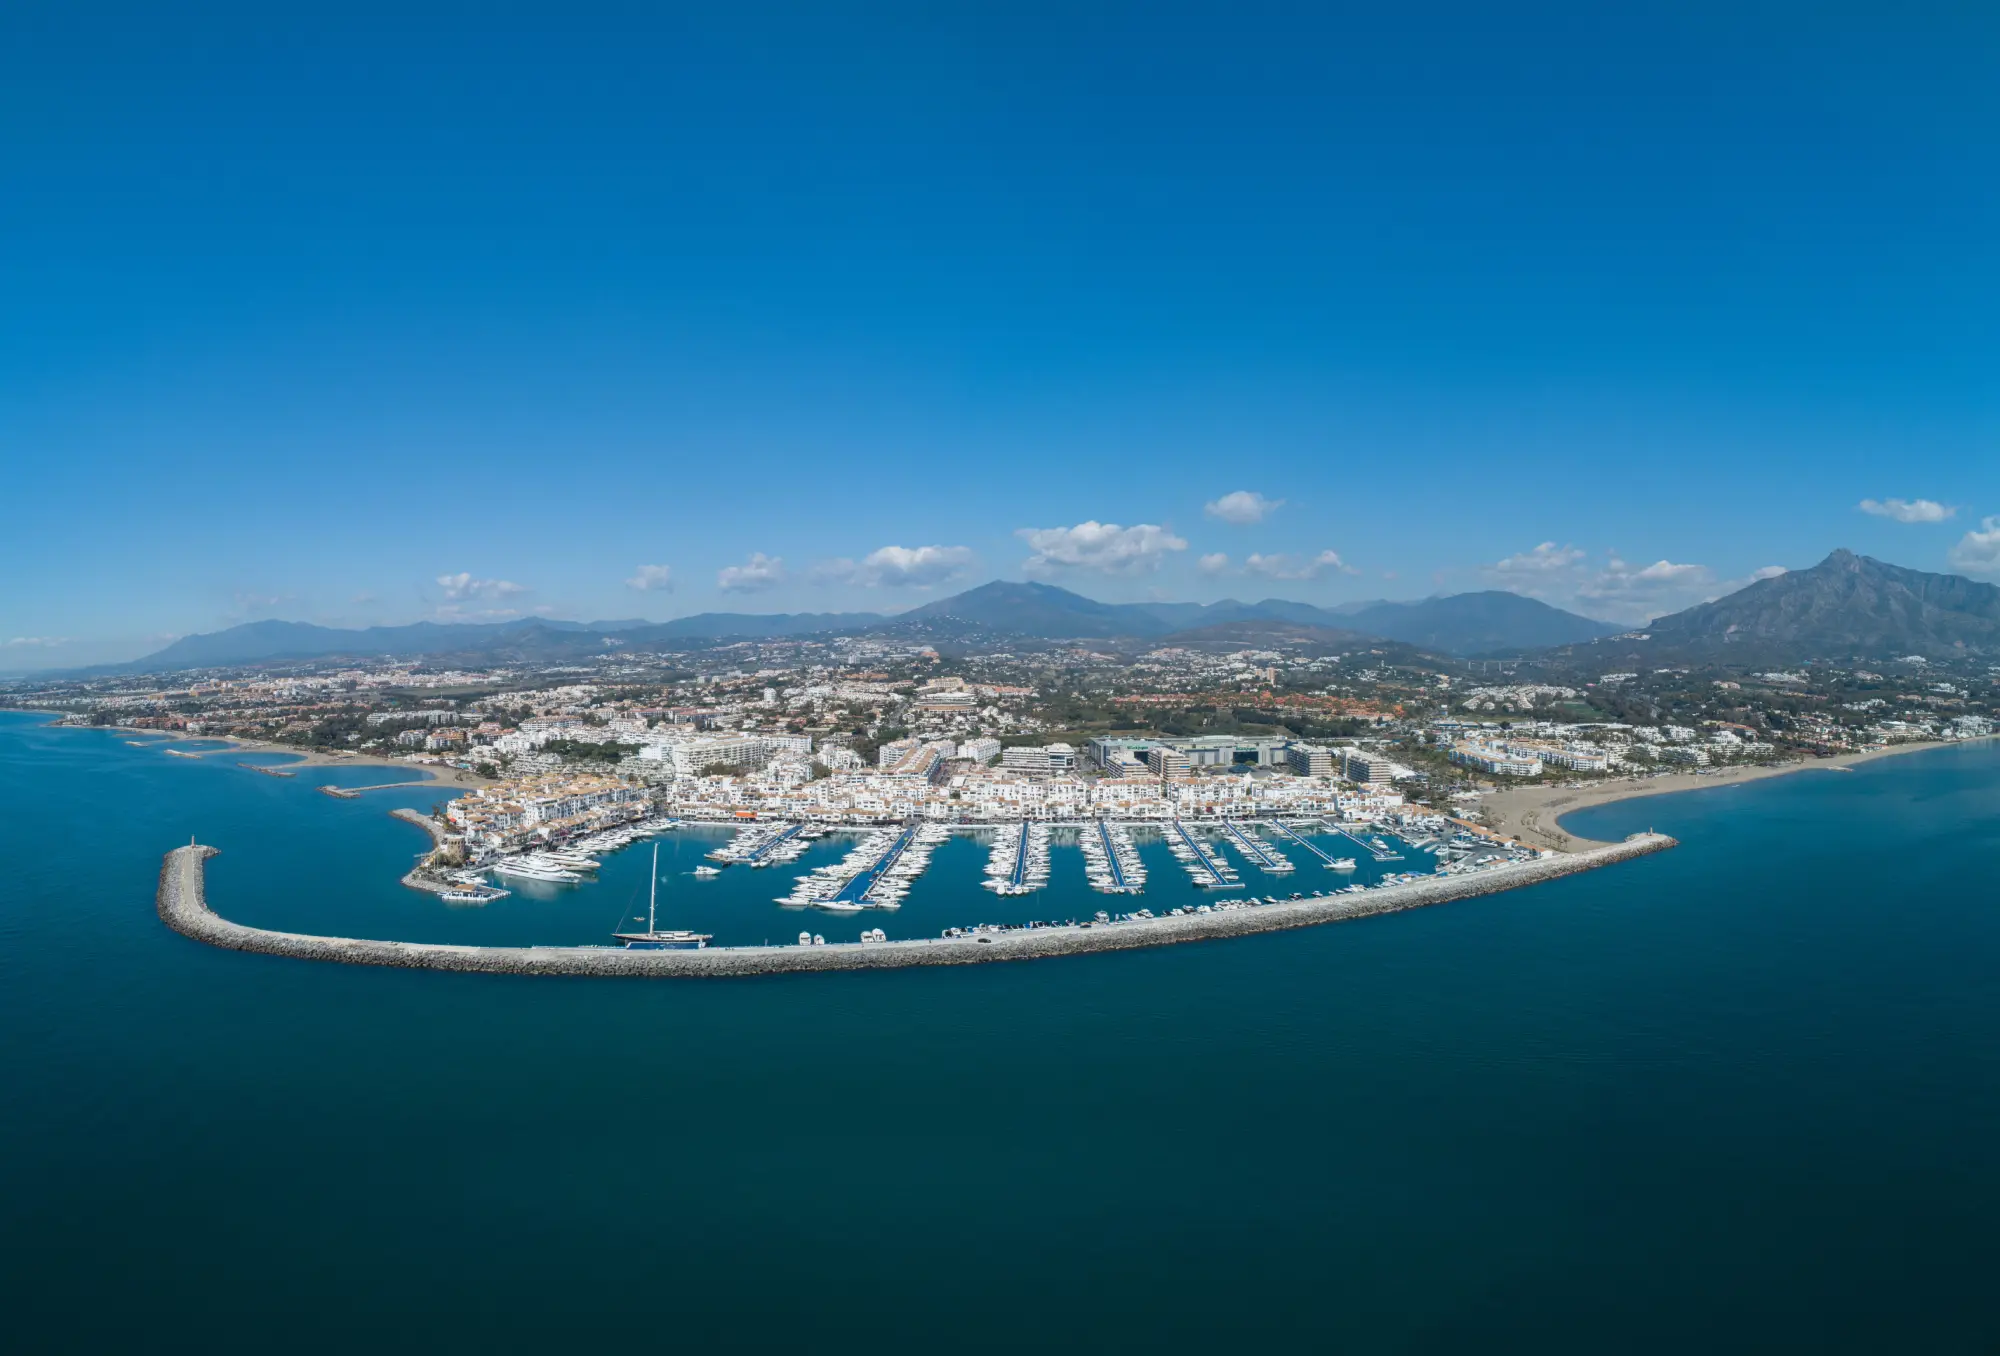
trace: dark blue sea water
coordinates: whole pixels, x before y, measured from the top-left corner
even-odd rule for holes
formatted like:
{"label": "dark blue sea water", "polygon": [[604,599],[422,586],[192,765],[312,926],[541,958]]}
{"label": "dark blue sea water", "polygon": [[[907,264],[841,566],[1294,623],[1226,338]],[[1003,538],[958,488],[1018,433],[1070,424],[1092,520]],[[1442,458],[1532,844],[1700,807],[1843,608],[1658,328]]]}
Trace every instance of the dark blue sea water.
{"label": "dark blue sea water", "polygon": [[[455,940],[597,940],[647,874],[636,851],[613,860],[601,885],[457,913],[392,884],[423,838],[383,812],[439,799],[429,787],[333,801],[311,786],[384,780],[378,769],[309,770],[288,781],[0,713],[0,1250],[8,1345],[17,1350],[951,1349],[1983,1352],[2000,1340],[1992,1223],[2000,1214],[2000,890],[2000,749],[1981,745],[1602,809],[1569,821],[1591,837],[1659,826],[1684,846],[1636,863],[1486,899],[1298,933],[1018,965],[685,984],[439,975],[324,966],[213,951],[167,932],[152,912],[160,853],[193,834],[226,850],[211,866],[211,902],[249,923]],[[896,925],[1074,912],[1055,895],[1003,902],[972,885],[983,852],[968,839],[943,850]],[[742,929],[798,927],[769,903],[790,872],[730,870],[706,899],[662,863],[677,908]],[[1153,906],[1187,887],[1173,860],[1151,853]]]}

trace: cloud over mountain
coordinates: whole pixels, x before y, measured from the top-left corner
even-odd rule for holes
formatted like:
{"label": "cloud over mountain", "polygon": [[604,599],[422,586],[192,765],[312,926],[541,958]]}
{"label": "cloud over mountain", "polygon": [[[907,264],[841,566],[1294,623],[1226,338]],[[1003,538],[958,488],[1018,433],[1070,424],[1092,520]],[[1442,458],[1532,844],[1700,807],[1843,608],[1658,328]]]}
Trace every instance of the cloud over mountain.
{"label": "cloud over mountain", "polygon": [[1019,529],[1016,534],[1035,552],[1023,564],[1027,573],[1046,577],[1072,571],[1090,571],[1111,575],[1137,575],[1155,572],[1168,554],[1186,550],[1188,543],[1164,527],[1145,523],[1128,527],[1091,520],[1069,527]]}
{"label": "cloud over mountain", "polygon": [[864,587],[902,587],[927,588],[956,579],[975,562],[975,553],[969,547],[934,545],[913,548],[891,545],[880,548],[858,561],[846,558],[838,558],[816,564],[809,573],[815,582],[844,583]]}
{"label": "cloud over mountain", "polygon": [[723,592],[750,593],[765,591],[783,582],[786,574],[782,558],[768,556],[760,552],[753,552],[744,564],[724,567],[717,574],[716,587]]}
{"label": "cloud over mountain", "polygon": [[1956,509],[1931,500],[1891,498],[1881,501],[1865,497],[1857,506],[1862,512],[1907,524],[1943,522],[1956,514]]}

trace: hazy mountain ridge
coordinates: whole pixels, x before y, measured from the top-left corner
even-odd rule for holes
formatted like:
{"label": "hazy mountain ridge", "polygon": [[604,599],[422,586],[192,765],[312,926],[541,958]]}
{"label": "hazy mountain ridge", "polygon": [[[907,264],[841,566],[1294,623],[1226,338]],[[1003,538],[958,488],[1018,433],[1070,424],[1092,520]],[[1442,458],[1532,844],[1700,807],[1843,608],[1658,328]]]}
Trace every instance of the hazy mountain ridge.
{"label": "hazy mountain ridge", "polygon": [[447,658],[467,662],[545,662],[584,658],[615,650],[675,649],[733,640],[832,635],[1017,637],[1042,641],[1146,642],[1202,632],[1204,641],[1217,641],[1236,625],[1245,644],[1274,642],[1294,627],[1309,630],[1318,644],[1397,642],[1442,653],[1470,654],[1533,648],[1608,635],[1617,629],[1514,594],[1483,592],[1404,603],[1375,602],[1332,609],[1272,597],[1252,604],[1230,599],[1212,603],[1103,603],[1049,584],[997,581],[891,616],[868,612],[775,614],[703,613],[666,622],[574,622],[535,618],[486,623],[427,623],[347,629],[284,621],[251,622],[219,632],[188,636],[141,660],[95,671],[135,673],[341,657]]}

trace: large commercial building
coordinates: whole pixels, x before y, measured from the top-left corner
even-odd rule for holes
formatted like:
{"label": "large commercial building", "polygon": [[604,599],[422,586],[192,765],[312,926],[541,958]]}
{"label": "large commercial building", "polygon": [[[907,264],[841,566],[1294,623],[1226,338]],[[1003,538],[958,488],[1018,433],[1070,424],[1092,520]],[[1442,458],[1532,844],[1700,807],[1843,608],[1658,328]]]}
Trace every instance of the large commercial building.
{"label": "large commercial building", "polygon": [[1075,748],[1069,744],[1057,742],[1043,747],[1019,746],[1003,749],[1000,754],[1002,767],[1032,775],[1049,775],[1073,771],[1075,767]]}
{"label": "large commercial building", "polygon": [[1093,763],[1107,771],[1115,771],[1116,755],[1122,751],[1143,759],[1153,747],[1166,747],[1181,753],[1194,768],[1222,768],[1234,766],[1282,767],[1288,764],[1287,751],[1293,741],[1279,736],[1238,737],[1216,736],[1141,738],[1104,736],[1092,739],[1088,745],[1088,756]]}
{"label": "large commercial building", "polygon": [[1335,757],[1332,751],[1320,747],[1293,743],[1286,751],[1287,760],[1292,772],[1304,776],[1331,776],[1336,772]]}
{"label": "large commercial building", "polygon": [[1383,754],[1351,748],[1340,750],[1340,773],[1348,780],[1372,786],[1388,785],[1393,776],[1393,765]]}

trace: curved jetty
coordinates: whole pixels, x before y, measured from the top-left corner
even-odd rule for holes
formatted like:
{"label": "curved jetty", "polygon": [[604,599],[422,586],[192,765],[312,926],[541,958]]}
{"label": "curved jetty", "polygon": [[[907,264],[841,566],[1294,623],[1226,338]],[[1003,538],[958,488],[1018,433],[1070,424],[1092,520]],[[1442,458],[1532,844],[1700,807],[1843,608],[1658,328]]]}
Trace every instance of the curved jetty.
{"label": "curved jetty", "polygon": [[688,951],[628,950],[606,947],[475,947],[292,934],[247,927],[221,918],[205,905],[204,864],[218,849],[191,844],[165,854],[156,903],[161,920],[185,936],[221,948],[340,963],[492,973],[641,977],[726,977],[809,971],[877,969],[1030,959],[1230,937],[1369,916],[1512,889],[1649,854],[1676,845],[1667,835],[1642,834],[1613,845],[1477,871],[1368,890],[1245,908],[1097,925],[984,932],[946,939],[807,946],[719,947]]}

